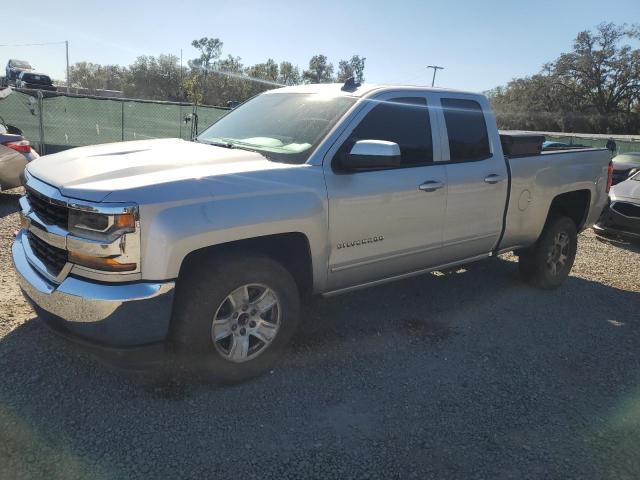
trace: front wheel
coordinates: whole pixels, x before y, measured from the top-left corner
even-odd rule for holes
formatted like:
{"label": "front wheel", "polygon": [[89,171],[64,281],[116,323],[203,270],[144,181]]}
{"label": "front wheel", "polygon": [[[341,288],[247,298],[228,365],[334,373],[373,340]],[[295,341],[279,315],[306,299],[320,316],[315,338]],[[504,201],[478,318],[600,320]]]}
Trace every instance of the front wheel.
{"label": "front wheel", "polygon": [[228,383],[239,382],[258,375],[268,369],[282,352],[294,333],[298,323],[300,301],[297,286],[290,273],[279,263],[266,256],[251,255],[233,256],[227,258],[215,257],[193,266],[184,273],[177,295],[173,320],[173,340],[182,359],[190,362],[187,366],[206,371],[213,379]]}
{"label": "front wheel", "polygon": [[520,252],[519,257],[519,268],[522,278],[528,283],[536,287],[544,289],[553,289],[559,287],[569,275],[574,262],[577,250],[577,230],[574,222],[569,217],[556,217],[548,222],[537,242],[532,246]]}

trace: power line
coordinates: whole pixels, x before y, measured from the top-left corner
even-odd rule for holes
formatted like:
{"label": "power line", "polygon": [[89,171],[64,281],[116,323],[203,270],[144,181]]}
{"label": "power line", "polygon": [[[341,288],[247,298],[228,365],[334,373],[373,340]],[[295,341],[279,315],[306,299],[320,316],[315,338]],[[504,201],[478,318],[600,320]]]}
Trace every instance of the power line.
{"label": "power line", "polygon": [[0,44],[0,47],[19,47],[34,46],[55,45],[59,44],[63,44],[66,42],[64,41],[60,41],[56,42],[35,43],[27,44]]}

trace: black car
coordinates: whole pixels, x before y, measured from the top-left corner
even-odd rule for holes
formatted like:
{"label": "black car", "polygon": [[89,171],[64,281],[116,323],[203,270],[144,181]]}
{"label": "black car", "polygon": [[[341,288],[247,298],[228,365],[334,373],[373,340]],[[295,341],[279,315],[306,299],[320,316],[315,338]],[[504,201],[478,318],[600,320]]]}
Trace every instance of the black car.
{"label": "black car", "polygon": [[48,75],[40,73],[27,71],[20,72],[20,74],[16,83],[16,88],[34,89],[43,90],[56,91],[56,87],[53,84],[51,79]]}
{"label": "black car", "polygon": [[640,171],[640,152],[626,152],[618,155],[612,159],[614,169],[612,179],[612,184],[614,185],[623,181],[632,176],[635,172]]}
{"label": "black car", "polygon": [[7,64],[5,69],[7,81],[12,82],[16,82],[21,72],[26,71],[32,71],[33,67],[26,61],[15,59],[10,59]]}

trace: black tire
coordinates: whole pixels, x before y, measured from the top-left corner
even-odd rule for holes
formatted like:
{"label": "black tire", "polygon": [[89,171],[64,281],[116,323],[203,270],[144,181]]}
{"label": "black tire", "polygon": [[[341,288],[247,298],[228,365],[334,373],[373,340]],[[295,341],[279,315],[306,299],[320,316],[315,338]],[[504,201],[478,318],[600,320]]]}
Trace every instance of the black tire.
{"label": "black tire", "polygon": [[[208,379],[222,383],[237,383],[257,376],[269,369],[285,348],[294,334],[299,321],[300,300],[298,288],[289,271],[276,261],[266,256],[250,254],[228,254],[223,256],[202,256],[191,262],[181,274],[175,299],[171,337],[180,365],[193,373],[204,374]],[[212,338],[212,326],[214,317],[232,291],[244,285],[257,284],[266,286],[274,292],[278,301],[279,327],[275,336],[255,358],[248,359],[241,363],[235,363],[224,356]]]}
{"label": "black tire", "polygon": [[[531,285],[543,289],[554,289],[560,286],[568,277],[574,262],[577,250],[577,232],[575,223],[569,217],[559,216],[549,220],[540,237],[535,244],[519,253],[519,270],[522,278]],[[559,247],[558,239],[564,239],[563,234],[568,239],[566,247]],[[561,257],[565,258],[564,263],[560,265]]]}

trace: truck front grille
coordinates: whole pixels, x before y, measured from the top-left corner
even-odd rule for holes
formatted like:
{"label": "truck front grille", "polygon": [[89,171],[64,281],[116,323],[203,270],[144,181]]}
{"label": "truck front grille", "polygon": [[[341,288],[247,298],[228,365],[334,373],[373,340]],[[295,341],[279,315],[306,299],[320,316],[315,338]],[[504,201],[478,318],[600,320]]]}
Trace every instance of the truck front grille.
{"label": "truck front grille", "polygon": [[31,208],[42,221],[49,225],[55,225],[66,230],[68,227],[68,207],[57,204],[31,189],[27,187],[26,192],[27,200]]}
{"label": "truck front grille", "polygon": [[629,217],[640,218],[640,206],[625,202],[615,202],[611,208],[615,211],[625,216]]}
{"label": "truck front grille", "polygon": [[67,251],[53,246],[45,242],[29,231],[27,234],[29,243],[33,252],[38,259],[43,262],[47,269],[52,275],[57,276],[62,270],[68,259],[68,253]]}

